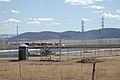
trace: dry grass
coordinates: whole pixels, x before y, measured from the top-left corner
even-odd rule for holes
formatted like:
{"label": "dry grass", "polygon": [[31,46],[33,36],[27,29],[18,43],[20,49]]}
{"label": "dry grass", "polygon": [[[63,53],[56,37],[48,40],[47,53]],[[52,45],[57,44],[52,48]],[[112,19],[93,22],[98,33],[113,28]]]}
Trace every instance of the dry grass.
{"label": "dry grass", "polygon": [[[67,61],[63,62],[42,61],[38,61],[41,59],[39,58],[30,58],[30,60],[28,61],[12,61],[9,59],[1,59],[0,62],[0,80],[91,80],[92,74],[92,63],[81,63],[83,64],[76,62],[81,59]],[[95,80],[119,80],[120,78],[120,60],[120,56],[115,56],[111,57],[104,57],[105,61],[105,62],[96,63]],[[20,75],[20,70],[21,72],[21,78]],[[74,57],[75,59],[75,56]],[[71,57],[70,58],[71,60]]]}

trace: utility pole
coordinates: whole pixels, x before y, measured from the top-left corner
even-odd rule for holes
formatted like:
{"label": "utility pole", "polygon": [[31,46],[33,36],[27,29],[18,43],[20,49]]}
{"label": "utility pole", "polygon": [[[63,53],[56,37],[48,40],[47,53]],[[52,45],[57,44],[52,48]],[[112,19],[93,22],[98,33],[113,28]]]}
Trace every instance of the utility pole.
{"label": "utility pole", "polygon": [[62,42],[61,37],[61,33],[59,33],[59,46],[60,58],[59,58],[61,62],[62,60],[61,59],[62,55],[61,52],[62,54],[61,49]]}
{"label": "utility pole", "polygon": [[81,20],[81,30],[82,34],[81,35],[82,39],[81,43],[84,44],[85,43],[84,30],[84,20]]}
{"label": "utility pole", "polygon": [[[105,43],[104,40],[104,15],[102,16],[101,27],[102,27],[101,32],[101,44],[103,47]],[[105,57],[105,52],[103,50],[104,55]]]}
{"label": "utility pole", "polygon": [[99,37],[101,46],[103,43],[104,31],[104,16],[102,16],[101,27],[102,27],[100,33]]}
{"label": "utility pole", "polygon": [[103,39],[104,35],[104,16],[102,16],[102,20],[101,25],[102,29],[101,30],[101,36]]}
{"label": "utility pole", "polygon": [[104,16],[102,16],[102,26],[101,24],[103,30],[104,28]]}
{"label": "utility pole", "polygon": [[[84,32],[84,20],[81,20],[81,44],[83,47],[80,53],[81,59],[82,61],[83,56],[83,54],[82,54],[84,50],[85,41]],[[81,63],[81,71],[83,67],[82,65],[82,62]]]}
{"label": "utility pole", "polygon": [[[17,37],[19,33],[18,32],[18,26],[16,26],[16,32],[17,36],[16,34]],[[17,42],[16,43],[18,48],[19,42],[18,41],[20,40],[16,40]]]}

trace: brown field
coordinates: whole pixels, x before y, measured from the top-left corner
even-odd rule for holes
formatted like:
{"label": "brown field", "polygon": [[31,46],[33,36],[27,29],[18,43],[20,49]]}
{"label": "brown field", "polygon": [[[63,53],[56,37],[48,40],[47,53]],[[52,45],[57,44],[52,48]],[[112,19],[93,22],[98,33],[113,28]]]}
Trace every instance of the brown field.
{"label": "brown field", "polygon": [[[40,58],[29,58],[29,60],[27,61],[15,61],[17,60],[13,58],[1,59],[0,60],[0,80],[92,80],[92,67],[93,63],[82,63],[76,62],[80,60],[78,57],[78,55],[74,55],[72,56],[73,57],[69,56],[69,61],[60,62],[46,61],[40,61]],[[104,62],[102,62],[96,63],[95,80],[120,80],[120,56],[113,55],[108,57],[108,54],[106,55],[103,56],[105,57],[99,57],[99,58],[104,60]],[[100,53],[97,54],[100,56]],[[109,53],[110,52],[105,52],[107,53]]]}

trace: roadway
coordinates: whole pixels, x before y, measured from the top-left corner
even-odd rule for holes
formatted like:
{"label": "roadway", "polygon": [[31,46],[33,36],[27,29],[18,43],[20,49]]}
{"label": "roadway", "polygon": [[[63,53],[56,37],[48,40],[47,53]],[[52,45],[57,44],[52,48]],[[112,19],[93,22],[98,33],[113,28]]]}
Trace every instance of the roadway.
{"label": "roadway", "polygon": [[47,47],[48,48],[55,48],[53,49],[59,48],[63,48],[61,49],[68,48],[120,48],[120,44],[101,44],[103,45],[99,44],[91,44],[87,45],[72,45],[58,46],[40,46],[36,45],[32,46],[29,46],[30,49],[39,49]]}

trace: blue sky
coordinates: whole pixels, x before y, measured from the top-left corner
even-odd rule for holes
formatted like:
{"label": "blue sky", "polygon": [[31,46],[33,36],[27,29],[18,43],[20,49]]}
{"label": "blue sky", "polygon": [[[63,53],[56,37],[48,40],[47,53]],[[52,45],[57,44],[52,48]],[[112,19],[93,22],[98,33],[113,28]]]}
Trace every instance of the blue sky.
{"label": "blue sky", "polygon": [[27,32],[31,32],[50,31],[54,31],[58,32],[71,30],[74,31],[80,31],[81,29],[81,25],[80,21],[83,20],[84,20],[85,24],[85,30],[100,29],[101,27],[101,16],[104,16],[105,18],[105,27],[108,28],[119,28],[120,26],[120,4],[119,6],[120,0],[0,0],[0,34],[16,34],[16,26],[20,27],[19,28],[19,34],[22,33]]}

